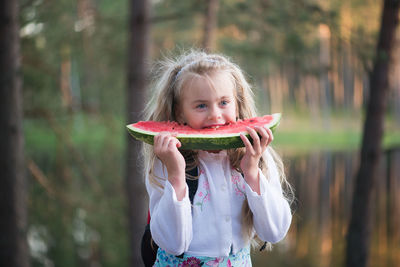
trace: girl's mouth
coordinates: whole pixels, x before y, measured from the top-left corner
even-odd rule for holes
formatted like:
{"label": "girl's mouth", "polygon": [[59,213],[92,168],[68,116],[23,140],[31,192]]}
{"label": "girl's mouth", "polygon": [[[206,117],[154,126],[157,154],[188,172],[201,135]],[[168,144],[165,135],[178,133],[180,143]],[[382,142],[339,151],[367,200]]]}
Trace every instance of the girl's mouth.
{"label": "girl's mouth", "polygon": [[202,128],[204,129],[218,129],[219,127],[227,125],[229,123],[225,123],[223,124],[217,124],[209,125]]}

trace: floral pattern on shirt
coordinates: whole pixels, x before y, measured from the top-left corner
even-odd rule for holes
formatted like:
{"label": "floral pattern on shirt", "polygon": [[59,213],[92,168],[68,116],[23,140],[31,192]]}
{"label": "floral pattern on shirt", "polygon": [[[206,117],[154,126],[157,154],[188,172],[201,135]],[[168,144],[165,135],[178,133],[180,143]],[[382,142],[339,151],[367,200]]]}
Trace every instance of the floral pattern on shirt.
{"label": "floral pattern on shirt", "polygon": [[243,182],[242,181],[242,177],[240,174],[232,172],[231,179],[231,181],[233,185],[235,193],[237,196],[244,197],[245,195],[245,186]]}
{"label": "floral pattern on shirt", "polygon": [[[198,189],[197,196],[201,199],[194,203],[194,205],[199,206],[200,206],[201,211],[203,211],[203,205],[210,200],[210,188],[209,184],[207,180],[205,180],[202,185]],[[204,170],[201,170],[200,168],[200,174],[204,174]]]}

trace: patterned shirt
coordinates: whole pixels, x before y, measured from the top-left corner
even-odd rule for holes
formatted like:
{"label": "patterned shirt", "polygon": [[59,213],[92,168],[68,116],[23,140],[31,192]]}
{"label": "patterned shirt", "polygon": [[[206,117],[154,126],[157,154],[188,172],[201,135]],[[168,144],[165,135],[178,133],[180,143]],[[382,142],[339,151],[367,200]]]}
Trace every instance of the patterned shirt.
{"label": "patterned shirt", "polygon": [[290,226],[292,217],[289,205],[283,195],[277,168],[268,150],[264,153],[263,157],[267,164],[267,178],[259,169],[260,183],[260,195],[253,191],[245,181],[241,174],[232,168],[225,150],[216,153],[211,153],[204,151],[199,151],[198,155],[199,163],[199,176],[198,189],[191,205],[187,186],[185,197],[178,202],[174,189],[167,179],[168,175],[166,167],[157,159],[154,166],[154,173],[164,188],[151,184],[146,177],[146,186],[150,199],[150,212],[151,216],[150,227],[153,239],[160,247],[170,254],[179,255],[183,253],[195,256],[201,256],[216,257],[227,256],[231,253],[235,254],[243,248],[249,245],[249,239],[242,236],[242,207],[246,197],[253,215],[253,235],[257,234],[260,239],[267,242],[276,243],[284,238]]}

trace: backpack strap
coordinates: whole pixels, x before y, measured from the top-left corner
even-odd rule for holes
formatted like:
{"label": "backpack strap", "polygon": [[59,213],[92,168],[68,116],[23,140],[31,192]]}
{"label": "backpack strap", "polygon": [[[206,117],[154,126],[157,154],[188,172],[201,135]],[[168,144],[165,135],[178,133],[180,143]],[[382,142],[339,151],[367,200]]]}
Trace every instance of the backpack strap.
{"label": "backpack strap", "polygon": [[[189,198],[191,203],[193,204],[194,197],[197,191],[198,185],[198,179],[190,179],[186,178],[186,182],[188,186],[189,192]],[[186,174],[196,177],[198,176],[198,167],[196,167],[186,172]]]}

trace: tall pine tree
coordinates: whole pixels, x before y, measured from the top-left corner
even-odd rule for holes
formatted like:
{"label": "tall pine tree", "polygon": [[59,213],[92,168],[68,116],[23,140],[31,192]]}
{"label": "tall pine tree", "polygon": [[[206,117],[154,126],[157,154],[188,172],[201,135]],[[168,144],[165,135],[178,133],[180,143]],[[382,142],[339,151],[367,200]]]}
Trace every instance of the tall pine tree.
{"label": "tall pine tree", "polygon": [[[127,123],[138,121],[141,113],[144,109],[145,96],[147,76],[147,70],[146,66],[149,56],[149,13],[150,3],[146,0],[130,0],[130,7],[129,30],[128,58],[128,75],[127,98]],[[128,206],[131,252],[130,265],[128,266],[134,267],[142,265],[140,250],[140,242],[144,229],[146,218],[147,204],[145,200],[146,193],[143,182],[144,168],[140,164],[142,157],[139,141],[133,140],[127,133],[127,142],[128,146],[127,150],[126,187],[129,205]]]}
{"label": "tall pine tree", "polygon": [[20,47],[19,34],[18,11],[19,5],[18,0],[5,0],[0,2],[0,125],[1,123],[0,132],[0,177],[1,181],[0,190],[0,230],[2,234],[0,236],[0,266],[15,267],[29,267],[29,255],[26,237],[27,223],[26,191],[24,157],[24,147],[22,125],[22,98],[20,76]]}
{"label": "tall pine tree", "polygon": [[347,238],[346,263],[346,267],[362,267],[367,266],[368,262],[370,241],[370,237],[372,226],[372,207],[373,203],[372,199],[375,185],[378,178],[377,172],[382,152],[381,148],[383,132],[384,114],[386,109],[388,89],[388,81],[390,61],[392,57],[392,48],[394,43],[396,30],[399,19],[399,14],[400,0],[384,0],[380,32],[375,55],[374,66],[370,76],[370,91],[367,109],[366,118],[364,125],[361,152],[361,160],[356,179],[355,190],[353,196],[352,211]]}

